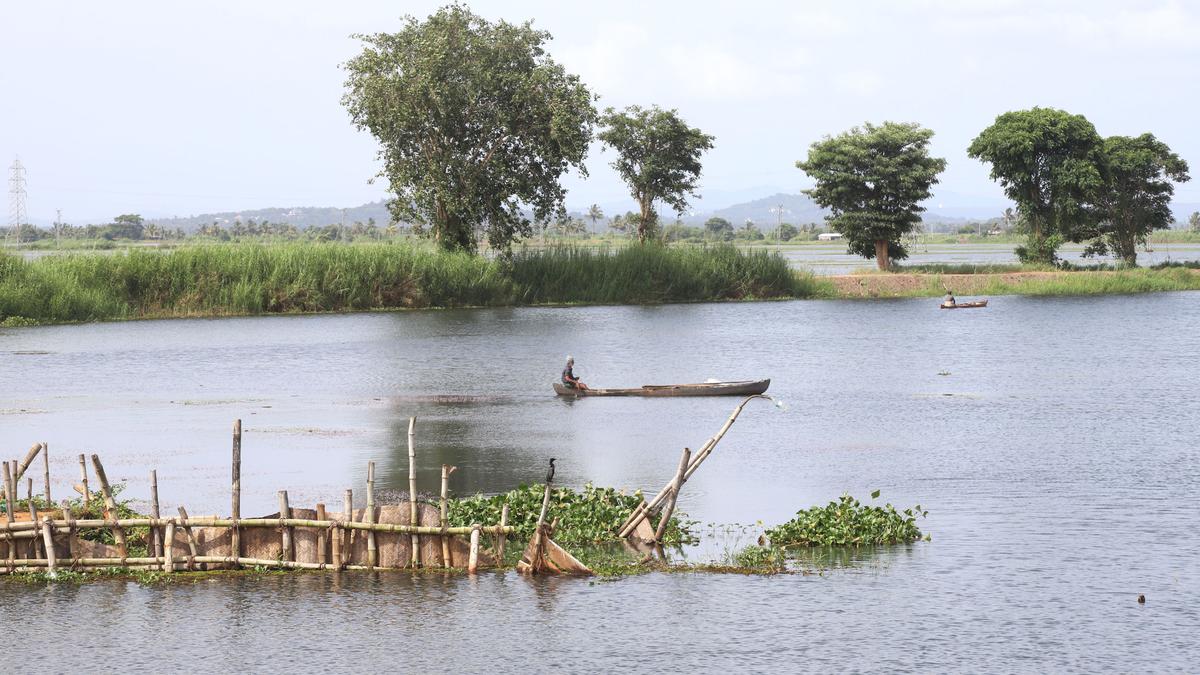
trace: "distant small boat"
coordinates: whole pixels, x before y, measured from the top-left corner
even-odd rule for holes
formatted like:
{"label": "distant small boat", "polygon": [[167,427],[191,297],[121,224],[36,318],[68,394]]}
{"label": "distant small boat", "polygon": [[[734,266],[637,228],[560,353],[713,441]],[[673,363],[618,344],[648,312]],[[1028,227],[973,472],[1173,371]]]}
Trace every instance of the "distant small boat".
{"label": "distant small boat", "polygon": [[985,300],[968,302],[959,302],[952,305],[943,302],[940,306],[941,309],[955,309],[978,308],[986,307],[989,301]]}
{"label": "distant small boat", "polygon": [[745,395],[762,394],[769,388],[770,379],[753,381],[713,382],[690,384],[662,385],[646,385],[638,388],[610,389],[593,388],[587,389],[570,388],[558,383],[553,384],[554,391],[560,396],[576,397],[591,396],[632,396],[655,397],[714,396]]}

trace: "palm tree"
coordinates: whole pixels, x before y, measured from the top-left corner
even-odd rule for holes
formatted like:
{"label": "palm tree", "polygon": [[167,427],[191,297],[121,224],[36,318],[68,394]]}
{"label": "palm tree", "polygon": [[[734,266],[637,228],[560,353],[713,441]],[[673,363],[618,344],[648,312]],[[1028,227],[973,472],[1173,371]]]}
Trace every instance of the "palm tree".
{"label": "palm tree", "polygon": [[604,214],[601,208],[596,204],[591,204],[585,217],[592,222],[593,230],[598,221],[604,219]]}

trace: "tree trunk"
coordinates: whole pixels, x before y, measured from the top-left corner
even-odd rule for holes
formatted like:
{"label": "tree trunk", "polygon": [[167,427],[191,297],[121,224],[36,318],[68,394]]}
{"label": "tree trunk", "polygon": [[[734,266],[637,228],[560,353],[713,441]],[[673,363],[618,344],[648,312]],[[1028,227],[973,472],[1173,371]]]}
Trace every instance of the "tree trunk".
{"label": "tree trunk", "polygon": [[887,239],[878,239],[874,241],[875,247],[875,256],[877,261],[878,269],[882,271],[886,271],[890,269],[889,247]]}
{"label": "tree trunk", "polygon": [[1124,265],[1130,267],[1137,267],[1137,241],[1135,237],[1131,235],[1126,236],[1124,232],[1116,240],[1116,252]]}
{"label": "tree trunk", "polygon": [[638,233],[639,243],[644,244],[647,237],[650,220],[652,201],[645,198],[645,197],[639,198],[640,216],[637,233]]}

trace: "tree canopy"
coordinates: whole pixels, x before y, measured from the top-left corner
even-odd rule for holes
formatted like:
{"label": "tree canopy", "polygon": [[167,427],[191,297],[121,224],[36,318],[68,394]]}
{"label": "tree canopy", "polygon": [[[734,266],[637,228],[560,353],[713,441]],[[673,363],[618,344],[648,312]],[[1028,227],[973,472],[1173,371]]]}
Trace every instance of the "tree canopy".
{"label": "tree canopy", "polygon": [[450,5],[421,21],[409,16],[400,32],[354,36],[366,43],[362,52],[343,65],[349,74],[342,101],[357,128],[369,131],[381,144],[382,176],[396,197],[388,204],[395,219],[427,225],[427,233],[444,248],[475,251],[481,231],[493,247],[506,251],[515,237],[531,234],[531,222],[522,209],[529,209],[537,220],[549,220],[562,213],[565,193],[559,178],[573,167],[586,176],[585,158],[597,116],[589,90],[545,53],[543,46],[552,36],[527,24],[491,23],[461,5]]}
{"label": "tree canopy", "polygon": [[1090,227],[1095,216],[1094,201],[1103,182],[1100,172],[1102,141],[1094,126],[1083,115],[1074,115],[1058,109],[1036,107],[1029,110],[1007,112],[997,117],[994,123],[979,134],[968,147],[968,155],[991,165],[990,177],[1000,183],[1007,197],[1017,204],[1023,225],[1028,229],[1029,245],[1017,249],[1018,256],[1025,262],[1054,263],[1058,246],[1065,240],[1078,240]]}
{"label": "tree canopy", "polygon": [[1089,234],[1097,238],[1086,249],[1085,254],[1106,254],[1110,251],[1126,265],[1135,266],[1137,262],[1137,247],[1145,243],[1152,230],[1168,228],[1173,221],[1170,203],[1174,193],[1174,182],[1189,181],[1188,165],[1165,144],[1147,132],[1137,137],[1115,136],[1103,139],[1101,168],[1103,180],[1096,202],[1098,211],[1095,231]]}
{"label": "tree canopy", "polygon": [[868,123],[832,137],[828,136],[812,144],[806,160],[796,162],[796,166],[813,178],[817,186],[805,191],[817,204],[831,210],[826,222],[845,237],[850,251],[863,257],[876,259],[879,269],[890,269],[891,260],[908,257],[901,239],[921,222],[920,214],[925,209],[918,204],[930,196],[930,189],[946,166],[946,160],[929,156],[928,145],[934,133],[914,123],[885,122],[878,126]]}
{"label": "tree canopy", "polygon": [[609,107],[599,121],[604,128],[597,136],[605,145],[616,150],[618,156],[611,165],[629,187],[632,195],[639,205],[638,237],[643,242],[658,219],[654,203],[661,201],[681,214],[687,210],[689,197],[694,196],[702,166],[700,160],[702,153],[713,147],[714,137],[688,126],[675,110],[664,110],[655,105],[648,109],[633,105],[619,112]]}

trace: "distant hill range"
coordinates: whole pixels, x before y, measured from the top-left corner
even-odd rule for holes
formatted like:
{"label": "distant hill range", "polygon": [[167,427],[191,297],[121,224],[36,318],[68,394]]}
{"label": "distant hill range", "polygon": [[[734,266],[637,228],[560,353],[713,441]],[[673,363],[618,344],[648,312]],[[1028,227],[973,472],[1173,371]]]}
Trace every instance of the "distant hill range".
{"label": "distant hill range", "polygon": [[202,214],[194,216],[169,218],[152,218],[147,220],[169,228],[180,228],[189,232],[197,230],[201,226],[216,223],[224,228],[238,221],[245,223],[251,220],[260,223],[264,221],[290,224],[300,228],[335,224],[373,221],[381,227],[389,224],[391,217],[383,200],[348,208],[326,207],[290,207],[270,208]]}
{"label": "distant hill range", "polygon": [[[291,224],[301,228],[334,224],[374,221],[378,226],[386,226],[391,218],[384,201],[376,201],[354,207],[284,207],[221,212],[185,217],[147,219],[152,222],[171,228],[180,228],[190,232],[203,225],[217,223],[226,227],[238,221],[245,223],[249,220]],[[822,222],[828,213],[803,194],[778,193],[773,195],[730,205],[719,209],[692,212],[682,218],[686,225],[700,226],[711,217],[722,217],[738,228],[750,221],[763,230],[774,228],[780,221],[796,225]],[[1004,209],[1003,203],[970,206],[965,199],[952,196],[936,204],[926,203],[927,211],[921,215],[931,230],[949,229],[956,225],[999,218]],[[584,217],[584,210],[575,205],[568,211],[572,217],[583,219],[590,230],[605,231],[609,218],[624,212],[613,204],[607,204],[604,211],[606,219],[593,224]],[[1174,203],[1172,208],[1180,227],[1185,224],[1189,215],[1200,210],[1200,203]],[[663,214],[663,222],[674,222],[674,214],[668,211]],[[630,202],[627,210],[633,210],[634,204]]]}

